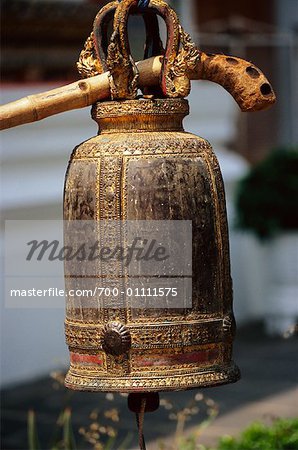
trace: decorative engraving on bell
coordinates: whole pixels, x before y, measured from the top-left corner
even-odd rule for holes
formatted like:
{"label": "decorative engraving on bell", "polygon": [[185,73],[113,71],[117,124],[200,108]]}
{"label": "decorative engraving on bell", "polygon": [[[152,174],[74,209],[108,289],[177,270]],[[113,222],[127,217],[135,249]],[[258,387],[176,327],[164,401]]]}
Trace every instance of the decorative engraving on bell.
{"label": "decorative engraving on bell", "polygon": [[[79,390],[134,392],[138,391],[151,392],[210,386],[233,382],[239,379],[239,370],[232,360],[232,347],[235,331],[235,322],[232,309],[232,284],[230,272],[228,232],[223,182],[218,162],[209,143],[202,138],[184,131],[182,121],[189,112],[188,102],[183,98],[189,91],[188,69],[200,55],[186,35],[181,42],[182,31],[175,13],[163,2],[151,1],[150,14],[158,12],[166,19],[168,26],[174,34],[174,48],[167,47],[164,54],[172,56],[164,69],[159,97],[135,99],[135,79],[139,76],[129,54],[127,36],[114,33],[108,50],[100,47],[103,40],[98,38],[109,12],[115,11],[114,29],[119,30],[119,23],[126,25],[131,0],[119,3],[113,2],[100,12],[96,20],[92,41],[88,40],[79,65],[81,72],[110,68],[113,94],[117,101],[97,102],[92,109],[92,117],[98,123],[99,135],[78,146],[73,152],[66,176],[64,204],[64,220],[92,220],[99,224],[103,221],[184,221],[192,221],[192,307],[176,309],[152,309],[132,308],[128,302],[112,308],[104,304],[101,299],[95,298],[96,308],[83,308],[82,299],[67,298],[65,329],[67,343],[70,349],[71,363],[66,379],[66,387]],[[155,23],[153,39],[157,55],[160,51],[160,38]],[[76,282],[69,274],[66,267],[66,290],[74,288]],[[111,60],[112,50],[118,64]],[[98,277],[104,276],[98,268]],[[94,63],[95,53],[99,59]],[[150,93],[150,85],[145,93]]]}
{"label": "decorative engraving on bell", "polygon": [[[140,389],[147,391],[156,391],[215,385],[235,381],[239,376],[238,370],[231,360],[234,327],[227,227],[223,185],[218,163],[209,143],[203,139],[183,131],[182,120],[188,112],[188,102],[183,99],[158,99],[97,103],[93,109],[93,118],[99,123],[100,134],[79,146],[73,153],[67,175],[65,191],[65,220],[78,219],[89,210],[89,219],[107,220],[191,220],[193,232],[193,274],[192,309],[180,311],[129,309],[125,310],[104,308],[97,311],[67,307],[66,328],[67,342],[73,353],[86,355],[99,357],[101,364],[83,365],[78,363],[78,358],[74,358],[66,379],[67,386],[76,389],[111,391],[132,391]],[[73,287],[71,278],[66,280],[68,287]]]}

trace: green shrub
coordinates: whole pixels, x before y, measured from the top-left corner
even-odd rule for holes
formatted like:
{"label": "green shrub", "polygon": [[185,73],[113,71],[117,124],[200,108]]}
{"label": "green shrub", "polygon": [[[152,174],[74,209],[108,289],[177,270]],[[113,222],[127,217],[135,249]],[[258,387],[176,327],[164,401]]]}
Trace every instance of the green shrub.
{"label": "green shrub", "polygon": [[278,420],[274,422],[273,426],[269,427],[261,423],[255,423],[252,425],[244,432],[239,440],[227,437],[222,439],[218,450],[298,450],[298,419],[293,419],[291,420]]}
{"label": "green shrub", "polygon": [[298,209],[297,205],[298,197],[298,147],[291,149],[280,149],[275,151],[261,163],[251,169],[250,173],[240,182],[236,199],[237,221],[236,225],[239,228],[250,230],[257,234],[261,238],[269,238],[284,230],[298,230]]}
{"label": "green shrub", "polygon": [[[221,439],[216,450],[294,450],[298,450],[298,418],[296,419],[283,419],[275,420],[272,426],[267,426],[261,423],[257,422],[253,424],[243,432],[241,436],[237,439],[230,436],[226,436]],[[210,449],[201,446],[192,448],[192,450],[198,449],[203,450],[214,450],[216,449]]]}

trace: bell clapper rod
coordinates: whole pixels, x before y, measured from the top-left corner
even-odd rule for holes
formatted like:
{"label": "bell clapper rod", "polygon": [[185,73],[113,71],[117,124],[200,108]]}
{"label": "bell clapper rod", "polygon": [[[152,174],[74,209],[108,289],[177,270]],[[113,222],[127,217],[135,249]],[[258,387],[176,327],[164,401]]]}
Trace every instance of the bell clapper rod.
{"label": "bell clapper rod", "polygon": [[136,414],[136,418],[138,430],[138,437],[140,450],[146,450],[146,446],[145,443],[143,430],[145,413],[151,412],[155,412],[159,407],[159,394],[156,392],[149,393],[147,392],[141,392],[139,393],[133,393],[129,394],[128,399],[128,406],[129,410]]}
{"label": "bell clapper rod", "polygon": [[[81,80],[46,92],[28,96],[16,101],[0,106],[0,129],[2,130],[24,124],[38,121],[50,116],[71,110],[90,106],[98,101],[110,99],[109,71],[105,73]],[[207,55],[201,51],[201,57],[196,66],[189,74],[189,78],[193,80],[203,79],[215,82],[221,85],[232,95],[242,111],[255,111],[267,109],[277,101],[273,90],[267,79],[261,71],[250,63],[239,58],[222,55]],[[160,78],[163,56],[157,56],[138,62],[137,66],[139,71],[139,87],[158,86]]]}
{"label": "bell clapper rod", "polygon": [[146,397],[143,397],[141,401],[141,405],[140,412],[137,412],[136,414],[136,418],[139,436],[139,444],[140,450],[146,450],[146,446],[145,442],[143,429],[144,423],[144,418],[146,405],[147,401]]}

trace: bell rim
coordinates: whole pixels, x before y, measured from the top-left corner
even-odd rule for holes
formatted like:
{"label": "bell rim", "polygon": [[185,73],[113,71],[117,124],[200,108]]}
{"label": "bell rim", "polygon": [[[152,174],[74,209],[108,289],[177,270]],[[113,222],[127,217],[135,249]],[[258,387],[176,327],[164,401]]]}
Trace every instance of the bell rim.
{"label": "bell rim", "polygon": [[65,386],[71,390],[95,392],[116,393],[155,392],[160,392],[181,391],[193,389],[208,388],[235,383],[241,378],[241,374],[240,370],[236,364],[233,363],[225,368],[211,368],[206,371],[170,375],[146,377],[134,376],[104,377],[73,374],[71,367],[65,378]]}

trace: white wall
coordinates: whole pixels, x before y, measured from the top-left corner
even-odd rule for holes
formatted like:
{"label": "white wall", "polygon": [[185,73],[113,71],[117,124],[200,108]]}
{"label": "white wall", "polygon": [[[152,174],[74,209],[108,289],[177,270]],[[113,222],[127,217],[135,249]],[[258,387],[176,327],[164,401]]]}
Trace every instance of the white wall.
{"label": "white wall", "polygon": [[275,9],[276,23],[279,30],[283,35],[283,45],[280,45],[277,50],[278,66],[278,72],[279,94],[278,102],[280,122],[279,124],[280,128],[279,144],[284,145],[297,145],[298,141],[298,129],[297,125],[298,105],[298,38],[297,34],[298,24],[298,0],[275,0]]}

